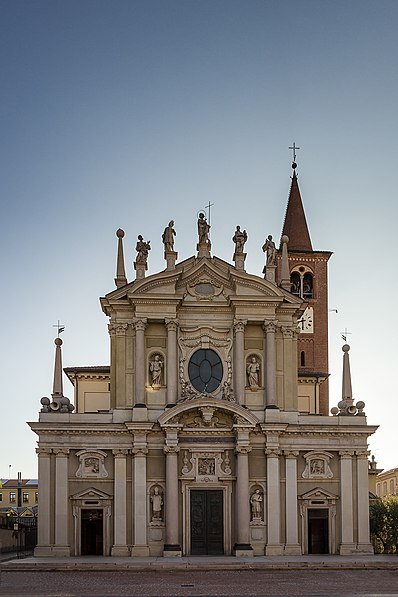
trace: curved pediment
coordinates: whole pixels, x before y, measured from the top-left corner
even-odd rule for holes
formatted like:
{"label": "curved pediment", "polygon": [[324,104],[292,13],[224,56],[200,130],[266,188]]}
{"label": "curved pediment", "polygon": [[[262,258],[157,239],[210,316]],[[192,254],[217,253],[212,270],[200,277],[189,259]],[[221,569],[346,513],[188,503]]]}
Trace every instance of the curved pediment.
{"label": "curved pediment", "polygon": [[162,427],[182,425],[184,417],[191,412],[198,411],[203,421],[201,427],[210,429],[216,427],[218,423],[214,423],[214,418],[217,411],[223,413],[232,420],[232,426],[243,426],[253,428],[260,422],[251,411],[233,402],[203,397],[179,403],[172,408],[168,409],[159,417],[158,422]]}

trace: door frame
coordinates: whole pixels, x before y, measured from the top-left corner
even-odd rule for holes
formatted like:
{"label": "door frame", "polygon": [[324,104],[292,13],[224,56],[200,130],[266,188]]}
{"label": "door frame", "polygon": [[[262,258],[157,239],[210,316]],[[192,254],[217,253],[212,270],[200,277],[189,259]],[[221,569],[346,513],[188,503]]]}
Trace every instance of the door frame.
{"label": "door frame", "polygon": [[323,509],[328,511],[328,554],[337,554],[336,541],[336,508],[337,496],[323,489],[318,487],[298,497],[300,509],[301,527],[301,545],[303,554],[308,554],[308,510]]}
{"label": "door frame", "polygon": [[232,536],[231,532],[232,520],[231,514],[232,510],[231,504],[232,500],[232,482],[218,483],[194,483],[186,481],[182,481],[183,509],[182,515],[183,525],[183,543],[182,548],[184,556],[191,556],[191,491],[200,490],[219,490],[223,492],[223,541],[224,555],[232,555]]}

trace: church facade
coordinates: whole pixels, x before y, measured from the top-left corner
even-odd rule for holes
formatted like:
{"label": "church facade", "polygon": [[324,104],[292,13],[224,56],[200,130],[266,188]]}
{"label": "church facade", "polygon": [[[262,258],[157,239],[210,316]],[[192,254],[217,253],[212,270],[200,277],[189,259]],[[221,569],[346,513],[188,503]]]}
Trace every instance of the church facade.
{"label": "church facade", "polygon": [[199,214],[196,255],[179,262],[174,246],[174,222],[170,222],[163,234],[165,270],[146,276],[150,244],[138,236],[134,281],[128,283],[125,275],[122,230],[117,230],[118,246],[116,288],[100,300],[107,319],[110,339],[110,366],[64,368],[74,388],[74,407],[62,392],[61,340],[57,337],[53,395],[42,399],[39,420],[28,424],[38,436],[39,482],[40,489],[38,543],[34,555],[57,556],[99,555],[128,556],[237,555],[370,554],[368,503],[368,438],[377,428],[367,424],[362,402],[353,404],[347,344],[343,348],[343,398],[329,415],[328,380],[328,337],[327,264],[331,252],[313,250],[294,169],[280,247],[268,236],[263,247],[267,262],[261,276],[245,272],[246,231],[235,228],[233,264],[212,256],[208,222],[204,214]]}

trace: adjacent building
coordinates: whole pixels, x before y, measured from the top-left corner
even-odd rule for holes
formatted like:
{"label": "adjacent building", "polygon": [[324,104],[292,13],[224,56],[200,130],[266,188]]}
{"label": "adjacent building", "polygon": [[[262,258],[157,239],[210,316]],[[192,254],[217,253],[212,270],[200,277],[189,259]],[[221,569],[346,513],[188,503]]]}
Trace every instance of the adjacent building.
{"label": "adjacent building", "polygon": [[166,269],[147,276],[149,244],[139,235],[136,248],[135,281],[128,282],[125,274],[122,230],[117,231],[118,242],[116,288],[100,299],[109,326],[110,365],[95,367],[68,367],[64,370],[74,388],[74,407],[62,392],[61,339],[57,337],[53,397],[43,399],[38,421],[28,423],[38,437],[40,498],[38,543],[35,555],[78,555],[147,556],[216,555],[371,554],[368,512],[368,438],[377,428],[367,424],[363,403],[352,400],[348,345],[343,346],[343,392],[329,415],[328,376],[328,290],[327,267],[331,252],[313,250],[294,164],[291,185],[279,248],[267,232],[263,248],[266,262],[263,272],[251,273],[245,270],[247,232],[238,226],[233,234],[234,252],[231,264],[212,254],[209,227],[204,213],[199,215],[193,256],[178,261],[173,220],[166,227],[162,238]]}

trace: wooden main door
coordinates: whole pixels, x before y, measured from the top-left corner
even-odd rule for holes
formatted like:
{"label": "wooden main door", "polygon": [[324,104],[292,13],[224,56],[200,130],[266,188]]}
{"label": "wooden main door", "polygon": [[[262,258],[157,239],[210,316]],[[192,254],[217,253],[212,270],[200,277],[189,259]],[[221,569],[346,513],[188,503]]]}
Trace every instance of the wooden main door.
{"label": "wooden main door", "polygon": [[328,509],[308,509],[308,554],[325,554],[329,553],[328,513]]}
{"label": "wooden main door", "polygon": [[89,509],[91,510],[81,509],[81,555],[103,555],[103,509]]}
{"label": "wooden main door", "polygon": [[190,494],[191,541],[191,555],[224,555],[223,510],[223,490],[192,490]]}

